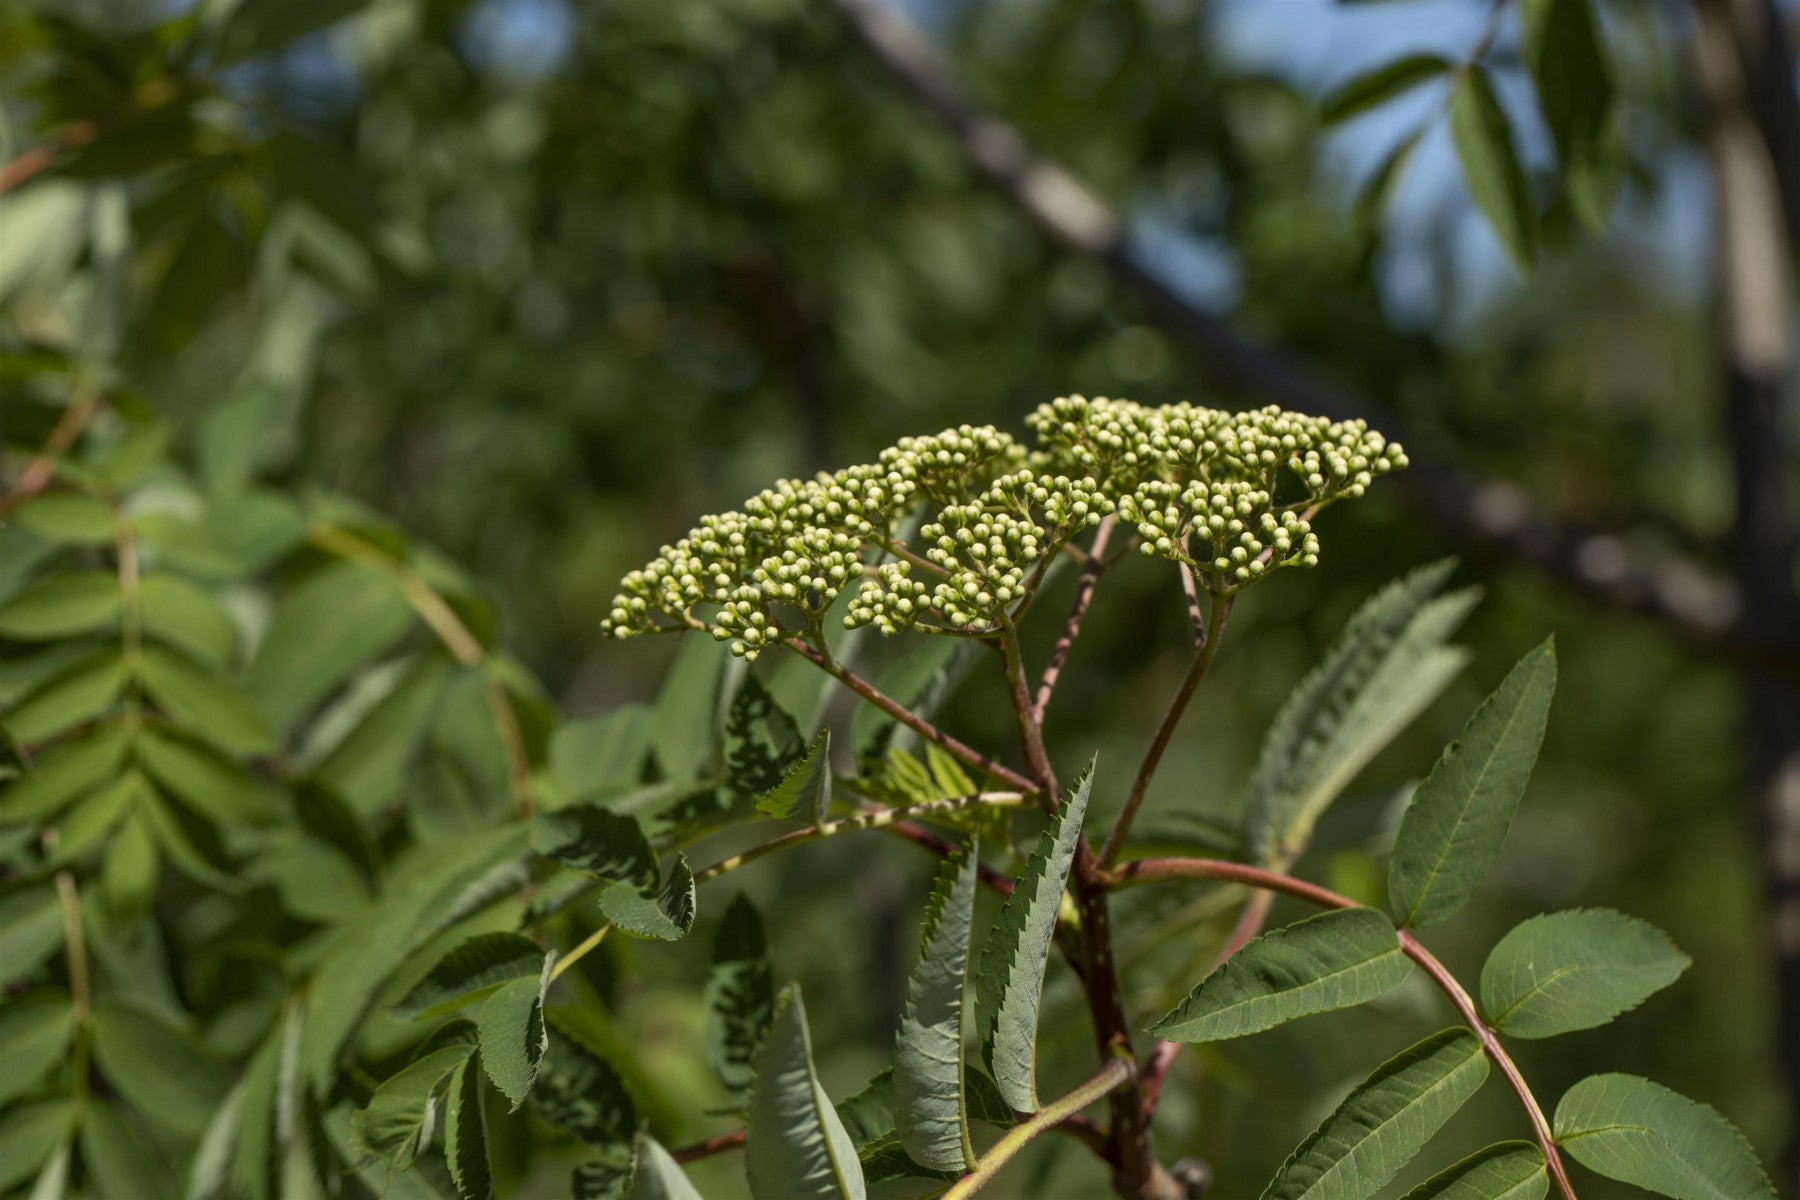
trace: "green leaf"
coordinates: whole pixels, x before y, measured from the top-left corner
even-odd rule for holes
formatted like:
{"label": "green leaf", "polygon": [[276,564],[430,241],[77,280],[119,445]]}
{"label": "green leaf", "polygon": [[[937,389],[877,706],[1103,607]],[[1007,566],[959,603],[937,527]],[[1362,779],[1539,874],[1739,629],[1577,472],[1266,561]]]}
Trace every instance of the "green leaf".
{"label": "green leaf", "polygon": [[726,719],[724,745],[727,776],[731,786],[748,797],[763,797],[780,787],[806,752],[805,744],[794,718],[783,710],[756,676],[747,673],[733,696]]}
{"label": "green leaf", "polygon": [[909,981],[907,1003],[896,1038],[894,1065],[895,1120],[900,1142],[914,1161],[929,1168],[962,1172],[973,1168],[976,1156],[969,1136],[965,1086],[965,993],[970,964],[970,946],[978,856],[978,839],[941,865],[922,926],[920,959]]}
{"label": "green leaf", "polygon": [[1680,1200],[1774,1200],[1775,1190],[1743,1135],[1715,1110],[1641,1077],[1606,1073],[1581,1080],[1567,1092],[1557,1106],[1553,1123],[1557,1143],[1581,1164],[1606,1177]]}
{"label": "green leaf", "polygon": [[1465,1028],[1438,1032],[1383,1064],[1362,1083],[1298,1147],[1263,1194],[1263,1200],[1364,1200],[1373,1196],[1404,1167],[1486,1079],[1489,1064],[1477,1036]]}
{"label": "green leaf", "polygon": [[671,1155],[654,1139],[640,1132],[635,1139],[636,1166],[630,1200],[702,1200],[699,1192],[694,1188]]}
{"label": "green leaf", "polygon": [[183,1030],[141,1010],[120,1004],[101,1004],[92,1015],[92,1049],[95,1064],[120,1097],[145,1117],[187,1137],[199,1137],[226,1091],[228,1080],[224,1066],[202,1045]]}
{"label": "green leaf", "polygon": [[543,1118],[589,1145],[602,1146],[629,1141],[638,1125],[637,1109],[619,1073],[603,1058],[560,1025],[540,1065],[538,1078],[530,1096],[530,1107]]}
{"label": "green leaf", "polygon": [[533,847],[556,862],[591,878],[611,880],[640,887],[653,887],[659,878],[657,855],[638,820],[633,816],[589,805],[576,805],[537,814],[533,821]]}
{"label": "green leaf", "polygon": [[607,919],[622,930],[637,937],[677,941],[692,928],[696,912],[696,889],[693,875],[684,854],[679,856],[659,892],[652,893],[627,882],[615,883],[600,894],[600,906]]}
{"label": "green leaf", "polygon": [[546,952],[543,947],[529,937],[511,931],[494,931],[478,934],[462,942],[441,958],[395,1007],[396,1015],[412,1019],[449,1016],[469,1003],[488,997],[504,984],[521,979],[536,980],[541,973]]}
{"label": "green leaf", "polygon": [[722,647],[702,637],[685,637],[654,705],[652,749],[666,778],[686,782],[710,773],[713,762],[714,730],[726,657]]}
{"label": "green leaf", "polygon": [[481,1093],[480,1075],[466,1059],[453,1070],[448,1088],[445,1115],[445,1155],[450,1174],[460,1200],[489,1200],[494,1194],[494,1181],[489,1156],[486,1122]]}
{"label": "green leaf", "polygon": [[64,934],[62,912],[55,889],[47,884],[28,888],[0,898],[0,985],[22,979],[37,969],[62,947]]}
{"label": "green leaf", "polygon": [[33,586],[0,608],[0,637],[23,641],[56,640],[106,628],[116,623],[122,606],[121,590],[116,574],[84,571],[56,574]]}
{"label": "green leaf", "polygon": [[1603,1025],[1675,981],[1691,963],[1664,933],[1642,920],[1608,909],[1581,909],[1537,916],[1521,923],[1500,940],[1484,965],[1480,981],[1481,1007],[1490,1024],[1500,1033],[1521,1038],[1542,1038]]}
{"label": "green leaf", "polygon": [[275,748],[274,736],[247,696],[222,677],[164,648],[151,646],[143,648],[141,670],[145,687],[161,706],[203,740],[232,753],[248,755],[267,753]]}
{"label": "green leaf", "polygon": [[73,1037],[74,1015],[69,996],[59,991],[41,990],[10,1001],[0,1010],[0,1107],[33,1092],[56,1065],[62,1061]]}
{"label": "green leaf", "polygon": [[26,1200],[63,1200],[66,1191],[73,1146],[65,1133],[43,1164]]}
{"label": "green leaf", "polygon": [[1035,1112],[1037,1107],[1035,1065],[1039,1005],[1050,946],[1055,930],[1067,877],[1079,839],[1095,766],[1091,760],[1072,792],[1045,828],[1011,896],[1007,898],[984,946],[976,983],[976,1018],[984,1058],[1003,1097],[1017,1112]]}
{"label": "green leaf", "polygon": [[1456,563],[1447,560],[1418,569],[1381,589],[1357,610],[1322,662],[1297,685],[1271,724],[1251,779],[1245,805],[1244,844],[1251,861],[1285,868],[1303,849],[1318,818],[1369,761],[1442,691],[1468,660],[1465,652],[1445,644],[1478,598],[1473,589],[1438,597]]}
{"label": "green leaf", "polygon": [[746,1144],[746,1166],[750,1190],[755,1200],[865,1200],[864,1176],[853,1145],[817,1078],[800,985],[792,984],[781,991],[769,1033],[758,1052],[756,1078],[751,1092]]}
{"label": "green leaf", "polygon": [[151,788],[142,775],[134,771],[127,771],[78,803],[67,813],[60,824],[58,841],[49,861],[59,865],[81,857],[105,840],[120,821],[149,797]]}
{"label": "green leaf", "polygon": [[245,687],[262,712],[277,726],[284,726],[314,707],[360,667],[390,647],[412,627],[413,613],[395,573],[352,562],[335,562],[315,572],[280,600],[248,670]]}
{"label": "green leaf", "polygon": [[8,727],[14,739],[23,744],[45,741],[71,727],[93,719],[106,712],[120,696],[126,677],[123,663],[116,653],[108,651],[92,657],[53,678],[7,715]]}
{"label": "green leaf", "polygon": [[605,1152],[602,1158],[576,1167],[571,1174],[571,1193],[574,1200],[628,1200],[628,1194],[634,1182],[636,1163],[635,1152],[628,1146],[610,1146],[602,1148]]}
{"label": "green leaf", "polygon": [[127,728],[111,724],[88,735],[57,745],[35,758],[32,772],[0,792],[0,821],[37,823],[52,817],[70,801],[118,774],[131,739]]}
{"label": "green leaf", "polygon": [[82,1161],[93,1193],[100,1196],[167,1195],[165,1173],[155,1154],[117,1106],[111,1103],[90,1101],[82,1110],[78,1138]]}
{"label": "green leaf", "polygon": [[244,769],[205,745],[152,728],[139,732],[134,749],[136,759],[146,772],[173,796],[210,819],[225,825],[266,825],[275,818],[277,801],[274,791]]}
{"label": "green leaf", "polygon": [[[981,646],[967,638],[927,638],[924,645],[907,653],[888,666],[875,680],[878,690],[921,717],[929,721],[977,661]],[[918,741],[918,734],[890,715],[870,705],[858,706],[852,724],[852,736],[858,762],[882,759],[892,751],[906,752]]]}
{"label": "green leaf", "polygon": [[145,577],[140,584],[138,598],[141,627],[146,635],[165,641],[213,669],[222,670],[232,665],[238,642],[238,630],[231,618],[209,592],[181,576],[168,573],[155,573]]}
{"label": "green leaf", "polygon": [[878,1072],[856,1093],[837,1103],[834,1108],[853,1144],[860,1149],[877,1140],[894,1136],[896,1123],[893,1069],[889,1067]]}
{"label": "green leaf", "polygon": [[1589,0],[1524,0],[1521,6],[1524,57],[1534,79],[1541,108],[1557,152],[1571,209],[1590,231],[1597,234],[1603,230],[1620,175],[1619,162],[1623,155],[1614,126],[1613,76]]}
{"label": "green leaf", "polygon": [[351,1135],[355,1144],[400,1170],[408,1166],[419,1151],[420,1133],[425,1130],[434,1094],[456,1070],[468,1062],[473,1048],[465,1044],[446,1046],[426,1053],[378,1086],[366,1105],[356,1111],[351,1119]]}
{"label": "green leaf", "polygon": [[117,914],[138,915],[146,910],[155,891],[160,872],[160,859],[151,818],[141,808],[129,816],[106,847],[101,874],[101,889],[111,909]]}
{"label": "green leaf", "polygon": [[653,727],[651,711],[643,704],[624,705],[600,717],[565,723],[552,734],[548,754],[552,774],[568,796],[577,798],[626,790],[640,783],[651,740]]}
{"label": "green leaf", "polygon": [[1537,238],[1537,213],[1530,187],[1515,154],[1510,122],[1495,96],[1485,68],[1477,64],[1462,74],[1451,95],[1450,118],[1452,135],[1469,192],[1521,274],[1529,273],[1535,259]]}
{"label": "green leaf", "polygon": [[228,893],[244,890],[245,883],[236,876],[232,863],[216,830],[181,806],[152,793],[140,806],[138,811],[146,816],[155,834],[158,845],[177,869],[202,886]]}
{"label": "green leaf", "polygon": [[1511,1141],[1490,1146],[1461,1161],[1408,1192],[1402,1200],[1543,1200],[1548,1190],[1548,1177],[1543,1153],[1534,1143]]}
{"label": "green leaf", "polygon": [[1390,906],[1401,926],[1424,927],[1456,913],[1475,894],[1496,860],[1532,772],[1543,737],[1557,677],[1553,638],[1526,655],[1475,712],[1413,794],[1398,831],[1389,868],[1388,887]]}
{"label": "green leaf", "polygon": [[773,970],[762,922],[753,904],[740,893],[727,909],[716,934],[711,968],[706,982],[704,996],[707,1013],[707,1042],[711,1064],[724,1086],[736,1096],[747,1091],[754,1079],[754,1055],[771,1019],[774,1005]]}
{"label": "green leaf", "polygon": [[91,496],[71,493],[39,495],[17,509],[14,518],[21,527],[48,541],[63,545],[110,546],[115,538],[112,514],[103,502]]}
{"label": "green leaf", "polygon": [[1367,111],[1417,86],[1446,74],[1452,65],[1439,55],[1413,54],[1401,57],[1356,77],[1334,91],[1321,105],[1320,120],[1326,126],[1336,124]]}
{"label": "green leaf", "polygon": [[548,1043],[547,1027],[543,1017],[543,1003],[555,957],[547,954],[536,977],[517,979],[500,987],[483,1003],[477,1018],[482,1065],[495,1086],[511,1101],[511,1111],[516,1111],[532,1090]]}
{"label": "green leaf", "polygon": [[758,810],[775,819],[790,819],[804,814],[815,826],[823,823],[828,814],[831,800],[830,729],[824,728],[776,786],[760,796],[755,804]]}
{"label": "green leaf", "polygon": [[75,1113],[73,1107],[63,1099],[22,1105],[0,1117],[0,1190],[10,1189],[37,1172],[71,1130]]}
{"label": "green leaf", "polygon": [[1370,908],[1352,908],[1327,912],[1259,936],[1243,946],[1148,1031],[1153,1035],[1184,1043],[1224,1040],[1262,1031],[1305,1016],[1349,1007],[1376,999],[1406,979],[1412,969],[1390,920]]}

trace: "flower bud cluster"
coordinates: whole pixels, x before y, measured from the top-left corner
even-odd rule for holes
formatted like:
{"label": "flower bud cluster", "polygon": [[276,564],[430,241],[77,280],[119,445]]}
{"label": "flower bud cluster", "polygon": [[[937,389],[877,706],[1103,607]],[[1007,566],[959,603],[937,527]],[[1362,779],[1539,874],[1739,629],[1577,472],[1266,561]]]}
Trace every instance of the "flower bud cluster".
{"label": "flower bud cluster", "polygon": [[[1034,589],[1048,560],[1070,539],[1115,511],[1139,535],[1143,554],[1185,563],[1218,592],[1235,591],[1280,566],[1315,566],[1320,547],[1308,519],[1327,503],[1361,495],[1375,477],[1406,466],[1404,452],[1359,421],[1338,422],[1267,408],[1236,414],[1183,403],[1159,407],[1075,396],[1044,404],[1028,419],[1040,447],[1030,455],[1009,436],[990,427],[961,426],[935,435],[902,439],[871,464],[778,484],[747,500],[740,511],[709,516],[646,566],[626,576],[602,629],[616,637],[680,628],[706,628],[746,658],[796,630],[782,626],[777,609],[798,609],[808,629],[856,582],[844,624],[894,633],[909,629],[980,635],[998,630]],[[922,506],[935,515],[920,528],[917,553],[895,542],[897,526]]]}

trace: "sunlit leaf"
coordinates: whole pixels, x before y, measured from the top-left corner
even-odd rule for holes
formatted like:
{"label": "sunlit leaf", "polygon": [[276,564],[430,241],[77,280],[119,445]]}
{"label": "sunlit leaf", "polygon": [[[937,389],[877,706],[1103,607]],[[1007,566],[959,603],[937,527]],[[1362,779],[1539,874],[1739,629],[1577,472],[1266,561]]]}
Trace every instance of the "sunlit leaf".
{"label": "sunlit leaf", "polygon": [[1497,1031],[1514,1037],[1541,1038],[1603,1025],[1675,981],[1691,962],[1663,933],[1646,922],[1609,909],[1579,909],[1533,917],[1514,928],[1495,946],[1482,971],[1480,985],[1482,1012]]}
{"label": "sunlit leaf", "polygon": [[919,961],[909,981],[907,1001],[897,1036],[894,1063],[895,1125],[901,1143],[913,1161],[933,1169],[960,1171],[972,1169],[975,1161],[964,1089],[966,1042],[964,1020],[979,842],[975,841],[942,865],[924,917]]}
{"label": "sunlit leaf", "polygon": [[755,1081],[751,1091],[745,1156],[749,1187],[756,1200],[865,1200],[864,1178],[856,1150],[819,1082],[812,1058],[811,1038],[799,985],[791,984],[780,993],[770,1030],[757,1056]]}
{"label": "sunlit leaf", "polygon": [[1681,1200],[1774,1200],[1774,1189],[1742,1134],[1717,1111],[1645,1079],[1624,1074],[1603,1074],[1583,1079],[1567,1091],[1557,1106],[1553,1123],[1557,1143],[1579,1163],[1603,1176]]}

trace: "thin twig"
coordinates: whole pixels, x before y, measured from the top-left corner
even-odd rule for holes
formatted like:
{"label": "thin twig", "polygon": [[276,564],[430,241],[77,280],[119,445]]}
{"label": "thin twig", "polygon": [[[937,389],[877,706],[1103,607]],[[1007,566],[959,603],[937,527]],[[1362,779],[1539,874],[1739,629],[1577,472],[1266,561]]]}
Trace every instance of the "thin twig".
{"label": "thin twig", "polygon": [[1042,1107],[1026,1121],[1015,1127],[981,1157],[970,1174],[964,1176],[942,1194],[941,1200],[966,1200],[984,1186],[1036,1136],[1129,1082],[1132,1077],[1131,1063],[1116,1057],[1109,1061],[1090,1079],[1066,1095]]}
{"label": "thin twig", "polygon": [[1036,795],[1040,789],[1033,780],[989,758],[946,733],[884,694],[867,681],[798,638],[785,638],[783,643],[830,674],[858,695],[970,766],[1025,793]]}
{"label": "thin twig", "polygon": [[0,519],[4,517],[43,489],[54,478],[56,460],[68,452],[100,407],[99,393],[85,388],[62,413],[40,452],[26,465],[15,484],[0,501]]}
{"label": "thin twig", "polygon": [[1042,674],[1031,709],[1032,718],[1041,723],[1073,644],[1077,637],[1097,584],[1106,567],[1104,553],[1116,521],[1115,516],[1109,515],[1100,522],[1086,557],[1071,610]]}
{"label": "thin twig", "polygon": [[1100,854],[1098,862],[1101,869],[1107,868],[1117,859],[1156,770],[1190,699],[1216,656],[1224,624],[1233,603],[1232,596],[1215,597],[1203,642],[1182,682],[1167,708],[1131,786],[1130,791]]}
{"label": "thin twig", "polygon": [[1025,676],[1022,651],[1015,626],[1008,622],[1002,633],[1000,644],[1011,702],[1027,767],[1041,791],[1041,798],[1047,810],[1053,812],[1059,804],[1059,786],[1043,740],[1041,720],[1034,706]]}
{"label": "thin twig", "polygon": [[[1487,1056],[1500,1071],[1526,1113],[1537,1142],[1565,1200],[1576,1200],[1550,1126],[1541,1108],[1498,1036],[1483,1022],[1471,998],[1447,969],[1409,931],[1399,930],[1398,939],[1403,952],[1422,969],[1445,994],[1478,1037]],[[1193,879],[1235,883],[1292,896],[1328,909],[1363,908],[1353,899],[1304,880],[1245,864],[1206,858],[1156,858],[1131,861],[1108,873],[1104,881],[1111,887],[1181,879]]]}
{"label": "thin twig", "polygon": [[675,1162],[683,1164],[703,1159],[724,1152],[744,1147],[747,1131],[739,1129],[670,1151],[670,1156]]}

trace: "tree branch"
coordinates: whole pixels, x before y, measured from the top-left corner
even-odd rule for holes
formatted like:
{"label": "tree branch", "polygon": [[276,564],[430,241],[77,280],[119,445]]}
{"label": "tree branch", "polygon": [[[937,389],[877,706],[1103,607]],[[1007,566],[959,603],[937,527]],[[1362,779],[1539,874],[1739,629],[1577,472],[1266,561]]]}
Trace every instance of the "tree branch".
{"label": "tree branch", "polygon": [[1489,550],[1533,566],[1603,604],[1661,621],[1698,645],[1764,661],[1778,660],[1789,672],[1800,673],[1800,646],[1791,630],[1776,643],[1749,639],[1735,623],[1740,601],[1735,585],[1676,555],[1647,558],[1629,549],[1618,535],[1559,522],[1536,512],[1521,490],[1510,484],[1473,477],[1411,442],[1392,413],[1330,381],[1290,350],[1257,344],[1177,293],[1131,255],[1114,211],[1062,165],[1033,151],[1014,126],[974,106],[948,58],[899,6],[879,0],[833,0],[836,9],[867,52],[937,120],[974,168],[1058,243],[1097,259],[1125,289],[1137,294],[1150,318],[1194,348],[1218,377],[1289,408],[1340,419],[1361,415],[1407,446],[1413,466],[1395,479],[1427,517],[1470,548]]}

